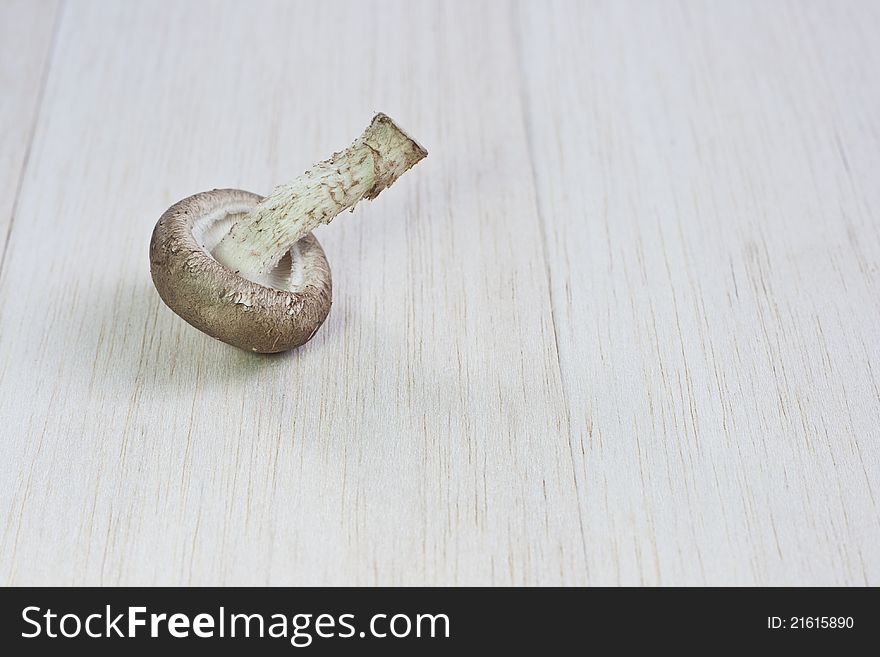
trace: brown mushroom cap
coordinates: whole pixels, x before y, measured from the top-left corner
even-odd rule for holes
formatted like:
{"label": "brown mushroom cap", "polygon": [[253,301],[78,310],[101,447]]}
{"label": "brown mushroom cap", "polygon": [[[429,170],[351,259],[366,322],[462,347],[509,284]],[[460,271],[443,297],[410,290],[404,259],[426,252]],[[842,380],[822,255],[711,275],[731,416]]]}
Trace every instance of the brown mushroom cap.
{"label": "brown mushroom cap", "polygon": [[166,211],[155,226],[150,245],[151,274],[160,297],[173,311],[193,326],[213,337],[242,349],[264,353],[280,352],[302,345],[313,337],[329,313],[332,294],[330,269],[322,248],[311,232],[295,244],[263,284],[245,279],[213,258],[210,252],[228,231],[234,221],[262,200],[258,194],[234,189],[221,189],[196,194],[180,201]]}

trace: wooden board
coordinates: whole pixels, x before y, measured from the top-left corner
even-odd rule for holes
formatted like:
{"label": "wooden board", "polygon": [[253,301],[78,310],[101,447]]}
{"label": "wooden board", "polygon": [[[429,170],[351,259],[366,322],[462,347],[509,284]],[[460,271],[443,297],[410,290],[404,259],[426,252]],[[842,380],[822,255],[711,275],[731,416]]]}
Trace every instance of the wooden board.
{"label": "wooden board", "polygon": [[44,87],[54,30],[59,12],[55,1],[6,0],[0,6],[0,273],[5,255],[5,248],[28,157],[42,91]]}
{"label": "wooden board", "polygon": [[705,584],[876,584],[880,576],[880,522],[877,509],[880,327],[878,260],[880,253],[880,81],[877,3],[623,3],[524,4],[517,27],[527,88],[525,110],[542,226],[564,391],[571,416],[571,441],[581,446],[576,468],[587,538],[587,572],[594,583]]}
{"label": "wooden board", "polygon": [[[873,3],[302,2],[88,2],[63,7],[41,101],[38,84],[10,114],[27,152],[0,282],[0,581],[9,584],[873,584],[878,582],[880,447],[878,256],[880,249],[878,11]],[[264,193],[355,138],[376,110],[396,118],[428,147],[429,157],[381,197],[317,232],[334,270],[334,307],[326,324],[308,346],[279,357],[257,357],[208,339],[165,309],[150,283],[147,249],[151,227],[169,204],[196,191],[231,186]],[[54,5],[35,5],[34,34],[44,34],[44,55],[33,44],[29,67],[47,55]]]}

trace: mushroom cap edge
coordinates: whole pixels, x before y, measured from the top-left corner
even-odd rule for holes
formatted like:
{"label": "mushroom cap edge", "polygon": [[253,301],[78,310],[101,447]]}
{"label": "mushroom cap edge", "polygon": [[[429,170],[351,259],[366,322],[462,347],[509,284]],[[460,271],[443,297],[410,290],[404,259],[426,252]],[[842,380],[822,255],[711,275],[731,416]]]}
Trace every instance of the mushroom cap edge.
{"label": "mushroom cap edge", "polygon": [[151,276],[159,295],[168,307],[191,325],[212,337],[245,350],[262,353],[276,353],[300,346],[312,338],[329,314],[332,298],[332,284],[329,264],[317,239],[310,233],[296,244],[300,280],[294,291],[268,287],[242,277],[213,258],[200,244],[193,233],[196,222],[225,217],[229,212],[241,212],[261,201],[263,197],[247,191],[232,189],[216,189],[188,197],[172,205],[161,217],[154,228],[150,245]]}

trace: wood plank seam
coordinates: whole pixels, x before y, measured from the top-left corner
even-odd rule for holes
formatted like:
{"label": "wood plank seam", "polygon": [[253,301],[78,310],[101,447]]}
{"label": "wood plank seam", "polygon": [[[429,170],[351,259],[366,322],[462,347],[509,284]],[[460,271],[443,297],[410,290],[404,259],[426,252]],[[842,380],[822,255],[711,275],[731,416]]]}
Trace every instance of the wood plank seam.
{"label": "wood plank seam", "polygon": [[571,469],[577,505],[579,535],[584,561],[585,575],[589,577],[589,557],[581,498],[581,492],[575,464],[571,407],[560,354],[559,335],[556,306],[557,302],[553,291],[552,276],[547,238],[546,218],[541,209],[540,186],[535,168],[536,154],[531,126],[532,122],[532,109],[526,89],[526,70],[524,60],[523,36],[520,31],[521,4],[518,0],[511,5],[513,11],[508,15],[516,60],[517,82],[523,131],[529,160],[528,167],[534,192],[533,201],[533,209],[539,229],[544,276],[546,283],[546,292],[549,306],[556,366],[562,400]]}
{"label": "wood plank seam", "polygon": [[5,264],[14,226],[22,189],[30,161],[31,153],[37,128],[43,108],[45,92],[55,55],[58,36],[63,18],[64,8],[66,3],[62,0],[60,5],[56,8],[48,51],[41,74],[41,79],[31,122],[28,131],[27,144],[16,186],[8,225],[3,238],[2,250],[0,250],[0,284],[2,286]]}

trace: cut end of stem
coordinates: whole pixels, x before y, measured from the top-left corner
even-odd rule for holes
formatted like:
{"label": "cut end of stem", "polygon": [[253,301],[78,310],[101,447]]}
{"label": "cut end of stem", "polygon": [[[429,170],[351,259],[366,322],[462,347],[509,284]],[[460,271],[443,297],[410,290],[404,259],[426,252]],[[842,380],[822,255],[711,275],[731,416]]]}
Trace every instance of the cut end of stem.
{"label": "cut end of stem", "polygon": [[411,137],[389,117],[383,113],[376,114],[368,127],[359,139],[373,151],[376,161],[376,185],[364,198],[371,201],[384,189],[391,186],[402,174],[428,155],[427,150]]}
{"label": "cut end of stem", "polygon": [[335,216],[364,199],[372,200],[414,165],[427,156],[427,151],[405,132],[387,115],[378,112],[363,133],[348,148],[317,164],[290,183],[276,187],[273,192],[233,225],[230,231],[219,243],[213,254],[220,263],[253,281],[264,280],[266,275],[295,243],[319,225],[329,223]]}

